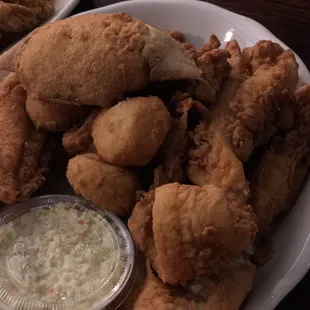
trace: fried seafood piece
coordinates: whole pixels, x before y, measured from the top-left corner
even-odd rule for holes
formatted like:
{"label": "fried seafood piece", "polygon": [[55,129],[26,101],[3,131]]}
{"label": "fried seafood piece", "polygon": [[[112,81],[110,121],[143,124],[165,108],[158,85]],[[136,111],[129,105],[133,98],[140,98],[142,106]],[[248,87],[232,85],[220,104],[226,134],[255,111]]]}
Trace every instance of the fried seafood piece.
{"label": "fried seafood piece", "polygon": [[178,310],[238,310],[246,297],[252,289],[252,284],[255,268],[250,262],[237,261],[220,271],[218,275],[209,278],[201,282],[202,290],[196,294],[190,293],[188,289],[174,288],[161,282],[161,280],[155,276],[148,266],[147,275],[142,290],[135,303],[133,310],[157,310],[161,309]]}
{"label": "fried seafood piece", "polygon": [[66,151],[71,155],[76,155],[81,153],[96,152],[95,147],[93,143],[92,132],[93,124],[95,119],[101,110],[100,108],[93,110],[83,123],[80,125],[76,125],[70,129],[65,132],[62,139],[62,143]]}
{"label": "fried seafood piece", "polygon": [[[107,107],[123,99],[126,93],[143,89],[151,81],[158,81],[192,79],[199,79],[202,73],[181,43],[173,39],[162,32],[123,13],[121,14],[92,14],[74,17],[48,24],[40,28],[18,45],[0,56],[0,68],[15,71],[26,89],[34,98],[56,103],[72,103]],[[38,51],[40,51],[40,60],[38,61]]]}
{"label": "fried seafood piece", "polygon": [[310,163],[309,152],[310,116],[310,85],[305,85],[296,92],[297,102],[297,118],[296,123],[293,129],[284,135],[276,135],[263,153],[254,169],[250,175],[251,203],[258,220],[258,226],[260,230],[266,230],[276,216],[284,212],[289,211],[296,199],[300,188],[305,177]]}
{"label": "fried seafood piece", "polygon": [[[138,203],[129,221],[129,228],[138,248],[149,258],[153,267],[162,281],[173,285],[184,284],[198,276],[216,272],[218,268],[238,257],[255,235],[257,228],[255,222],[255,217],[250,207],[240,204],[234,195],[228,195],[221,189],[213,185],[208,185],[203,187],[188,185],[181,185],[177,183],[170,183],[156,188],[151,218],[150,216],[151,200],[145,205]],[[150,223],[152,223],[152,231],[150,231]]]}
{"label": "fried seafood piece", "polygon": [[0,2],[0,30],[11,33],[12,32],[22,32],[31,30],[40,24],[47,19],[53,14],[54,10],[54,0],[32,0],[10,1],[5,0]]}
{"label": "fried seafood piece", "polygon": [[[195,127],[191,135],[193,146],[189,152],[189,162],[187,170],[188,177],[194,184],[202,186],[206,184],[212,184],[235,193],[245,202],[249,194],[249,188],[244,173],[243,166],[241,162],[234,153],[233,149],[221,132],[216,131],[212,133],[209,126],[204,122]],[[211,124],[219,117],[229,111],[229,102],[241,84],[249,75],[248,64],[243,56],[237,41],[231,41],[226,45],[226,49],[230,52],[231,56],[229,60],[232,66],[230,77],[223,82],[223,86],[218,94],[216,104],[210,107],[210,112]]]}
{"label": "fried seafood piece", "polygon": [[45,101],[32,99],[28,95],[26,103],[26,110],[35,127],[44,129],[50,132],[63,131],[67,130],[77,123],[86,118],[89,112],[88,108],[84,106],[80,106],[59,104],[55,104],[49,103]]}
{"label": "fried seafood piece", "polygon": [[229,76],[231,69],[231,67],[228,61],[230,54],[227,50],[219,48],[221,44],[217,37],[215,35],[211,35],[210,40],[201,50],[196,53],[195,58],[196,63],[198,67],[202,70],[203,74],[201,79],[194,81],[192,81],[188,91],[190,93],[196,98],[200,101],[204,103],[214,103],[218,91],[220,90],[223,80]]}
{"label": "fried seafood piece", "polygon": [[239,197],[240,201],[246,202],[250,192],[247,180],[246,179],[243,166],[241,162],[234,153],[227,143],[224,137],[219,134],[210,134],[208,126],[205,124],[201,123],[193,130],[192,137],[193,141],[196,147],[190,150],[189,155],[190,160],[187,169],[187,173],[188,177],[194,184],[202,186],[209,184],[213,184],[223,189],[234,193]]}
{"label": "fried seafood piece", "polygon": [[41,131],[37,131],[32,125],[25,110],[26,92],[20,84],[15,74],[12,73],[0,83],[0,120],[1,124],[0,137],[0,201],[10,204],[26,199],[32,194],[44,183],[45,179],[44,175],[47,170],[47,165],[49,158],[49,154],[45,153],[46,132]]}
{"label": "fried seafood piece", "polygon": [[[210,132],[220,132],[227,140],[237,157],[243,162],[247,160],[255,147],[267,142],[275,131],[274,125],[277,114],[282,107],[282,104],[287,102],[286,98],[290,95],[289,93],[295,91],[298,80],[298,66],[293,52],[289,50],[285,51],[279,47],[278,54],[274,54],[274,46],[280,46],[276,43],[268,41],[262,44],[258,43],[253,48],[260,56],[262,60],[262,65],[254,67],[252,75],[241,83],[234,96],[229,103],[229,111],[214,119],[210,126]],[[266,57],[271,59],[271,63],[267,63]],[[266,46],[271,48],[262,49]]]}
{"label": "fried seafood piece", "polygon": [[144,166],[148,164],[155,155],[167,134],[171,126],[171,118],[169,113],[163,102],[157,97],[135,97],[119,103],[106,111],[101,112],[96,118],[93,125],[92,134],[95,146],[99,155],[109,163],[121,166]]}
{"label": "fried seafood piece", "polygon": [[[190,159],[188,169],[189,180],[198,185],[202,185],[214,182],[218,186],[226,188],[231,186],[232,191],[237,191],[243,195],[243,199],[247,199],[248,187],[241,164],[248,159],[254,148],[267,142],[275,131],[275,124],[277,117],[281,109],[291,102],[291,97],[298,81],[298,66],[293,53],[279,48],[277,43],[268,42],[263,43],[271,49],[262,49],[261,43],[252,47],[256,54],[256,64],[260,56],[262,60],[260,66],[254,66],[255,70],[252,75],[248,77],[251,71],[250,66],[251,58],[243,56],[235,42],[230,43],[227,47],[232,55],[231,62],[233,68],[229,83],[225,92],[233,96],[231,100],[225,93],[221,93],[219,104],[210,110],[212,120],[208,128],[204,126],[196,129],[193,134],[194,147],[190,152]],[[271,60],[268,64],[265,58],[269,55]],[[278,51],[278,55],[274,55],[274,49]],[[259,53],[260,49],[264,51]]]}
{"label": "fried seafood piece", "polygon": [[158,152],[157,160],[159,164],[154,171],[154,186],[157,187],[164,184],[173,182],[184,183],[187,178],[185,170],[185,165],[188,159],[189,140],[187,131],[188,129],[188,125],[190,116],[197,122],[201,121],[208,122],[209,118],[209,111],[203,104],[198,101],[192,99],[189,94],[185,94],[177,92],[171,101],[168,106],[169,111],[175,118],[172,119],[172,127],[162,144]]}
{"label": "fried seafood piece", "polygon": [[102,160],[99,155],[90,152],[89,154],[79,155],[69,160],[67,171],[67,177],[76,194],[80,195],[96,204],[97,206],[115,213],[120,216],[129,215],[134,207],[136,200],[136,191],[139,190],[140,186],[138,178],[133,172],[128,169],[111,165]]}

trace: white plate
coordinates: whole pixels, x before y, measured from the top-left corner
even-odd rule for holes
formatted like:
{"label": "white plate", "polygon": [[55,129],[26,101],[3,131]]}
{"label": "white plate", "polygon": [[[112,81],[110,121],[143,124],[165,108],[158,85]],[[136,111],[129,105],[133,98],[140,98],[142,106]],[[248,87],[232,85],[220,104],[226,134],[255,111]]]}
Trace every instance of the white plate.
{"label": "white plate", "polygon": [[[148,23],[163,29],[175,29],[184,32],[194,45],[200,46],[207,41],[210,34],[215,33],[221,41],[236,39],[242,47],[254,45],[258,40],[265,39],[278,42],[284,47],[288,47],[260,24],[251,19],[228,11],[208,3],[190,0],[138,0],[119,3],[87,12],[85,13],[120,12],[126,12]],[[283,221],[281,226],[275,234],[273,239],[275,254],[272,260],[262,268],[258,269],[255,280],[253,291],[248,300],[244,309],[249,310],[272,310],[302,278],[308,270],[310,262],[310,180],[305,185],[292,211]],[[303,62],[297,57],[300,67],[301,82],[310,83],[310,74]],[[103,5],[106,0],[101,0]]]}
{"label": "white plate", "polygon": [[54,21],[68,16],[75,7],[80,1],[81,0],[55,0],[55,12],[53,16],[48,20],[50,21]]}

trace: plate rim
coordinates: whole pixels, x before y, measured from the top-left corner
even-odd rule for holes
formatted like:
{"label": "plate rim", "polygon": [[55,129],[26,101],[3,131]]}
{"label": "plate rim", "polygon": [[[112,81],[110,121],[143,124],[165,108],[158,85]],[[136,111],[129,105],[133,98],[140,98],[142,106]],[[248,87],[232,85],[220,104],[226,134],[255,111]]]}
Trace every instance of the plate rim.
{"label": "plate rim", "polygon": [[[81,15],[102,13],[106,13],[109,8],[114,10],[120,7],[120,12],[124,10],[123,5],[129,6],[136,5],[140,3],[156,3],[156,5],[165,4],[176,4],[174,5],[182,4],[193,5],[194,2],[197,7],[204,9],[208,8],[230,17],[242,19],[263,31],[270,37],[270,40],[276,41],[286,49],[289,49],[293,51],[300,68],[307,75],[302,77],[306,78],[306,82],[310,83],[310,74],[309,70],[303,61],[296,52],[276,36],[267,28],[257,21],[249,17],[228,10],[214,4],[197,0],[132,0],[130,1],[124,1],[100,7],[90,10],[82,12],[75,15]],[[273,310],[292,290],[302,279],[306,274],[310,267],[310,258],[308,254],[310,253],[310,231],[307,239],[304,243],[303,251],[298,254],[294,263],[281,280],[288,278],[290,281],[283,286],[281,291],[277,290],[275,294],[265,300],[262,305],[265,310]]]}
{"label": "plate rim", "polygon": [[69,0],[66,5],[62,8],[58,14],[52,16],[47,22],[53,22],[57,20],[62,19],[66,17],[70,14],[80,1],[81,0]]}

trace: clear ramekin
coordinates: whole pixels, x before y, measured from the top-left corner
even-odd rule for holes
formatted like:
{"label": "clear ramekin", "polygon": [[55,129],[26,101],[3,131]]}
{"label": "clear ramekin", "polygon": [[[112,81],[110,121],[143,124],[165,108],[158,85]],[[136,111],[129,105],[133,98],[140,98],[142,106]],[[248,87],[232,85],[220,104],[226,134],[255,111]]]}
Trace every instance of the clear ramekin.
{"label": "clear ramekin", "polygon": [[[55,302],[48,302],[40,300],[35,300],[27,296],[27,289],[32,288],[22,288],[26,293],[20,294],[17,289],[13,289],[20,284],[14,282],[14,278],[8,276],[9,272],[6,265],[1,263],[0,270],[0,277],[5,277],[0,286],[0,308],[7,309],[34,310],[41,309],[52,310],[69,310],[73,309],[78,310],[97,310],[101,309],[112,310],[118,308],[129,294],[135,282],[137,275],[137,268],[135,264],[135,249],[129,232],[121,220],[116,216],[110,212],[98,209],[90,202],[74,196],[64,195],[49,195],[45,196],[37,197],[15,205],[6,207],[0,214],[0,226],[6,225],[27,213],[46,208],[57,208],[61,202],[70,208],[72,208],[82,211],[90,210],[92,215],[101,223],[109,227],[109,236],[113,242],[114,252],[117,258],[110,271],[109,275],[101,281],[97,288],[88,292],[82,296],[75,296],[67,301],[66,299]],[[100,236],[100,232],[93,232],[98,234],[98,239]],[[36,225],[36,223],[29,223],[29,225]],[[11,255],[8,250],[7,256]],[[1,246],[1,235],[0,237],[0,248]],[[10,248],[15,246],[13,243]]]}

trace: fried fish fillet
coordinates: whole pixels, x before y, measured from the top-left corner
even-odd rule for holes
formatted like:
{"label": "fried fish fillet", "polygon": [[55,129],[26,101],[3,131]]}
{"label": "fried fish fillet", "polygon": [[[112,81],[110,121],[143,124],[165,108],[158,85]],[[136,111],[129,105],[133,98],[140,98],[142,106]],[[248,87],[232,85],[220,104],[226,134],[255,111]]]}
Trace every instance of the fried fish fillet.
{"label": "fried fish fillet", "polygon": [[48,154],[43,153],[46,140],[46,133],[42,131],[37,131],[32,125],[25,110],[26,92],[20,84],[15,74],[11,74],[3,80],[0,85],[0,120],[1,124],[0,137],[0,200],[7,204],[12,204],[18,201],[26,199],[38,189],[42,185],[45,180],[44,174],[47,170],[46,166],[49,158]]}
{"label": "fried fish fillet", "polygon": [[74,17],[48,24],[38,29],[23,42],[4,53],[0,57],[0,68],[15,71],[26,90],[34,98],[56,103],[72,103],[107,107],[123,99],[126,93],[142,89],[151,81],[157,81],[191,79],[197,79],[201,77],[202,72],[197,66],[191,56],[181,44],[163,32],[125,14],[89,14]]}
{"label": "fried fish fillet", "polygon": [[[181,185],[177,183],[172,183],[156,188],[154,203],[151,208],[151,201],[145,204],[138,203],[129,221],[128,225],[137,246],[151,261],[152,266],[156,271],[163,282],[175,285],[184,284],[197,276],[213,273],[224,264],[229,262],[238,257],[255,235],[256,231],[255,217],[250,207],[243,205],[232,195],[228,195],[221,189],[213,185],[208,185],[203,187],[188,185]],[[150,225],[153,226],[150,232]]]}
{"label": "fried fish fillet", "polygon": [[252,289],[252,283],[255,267],[249,262],[238,261],[228,266],[219,272],[219,274],[201,282],[202,289],[198,294],[194,294],[185,289],[179,288],[174,288],[161,282],[152,272],[148,266],[147,275],[142,290],[135,303],[133,310],[159,310],[163,309],[176,310],[238,310],[245,298]]}
{"label": "fried fish fillet", "polygon": [[310,116],[310,85],[305,85],[296,92],[297,102],[297,118],[295,128],[284,135],[276,135],[263,153],[250,176],[250,180],[251,197],[250,202],[258,219],[258,225],[260,230],[266,230],[276,216],[284,212],[289,211],[296,199],[300,188],[305,177],[310,163],[309,152]]}

